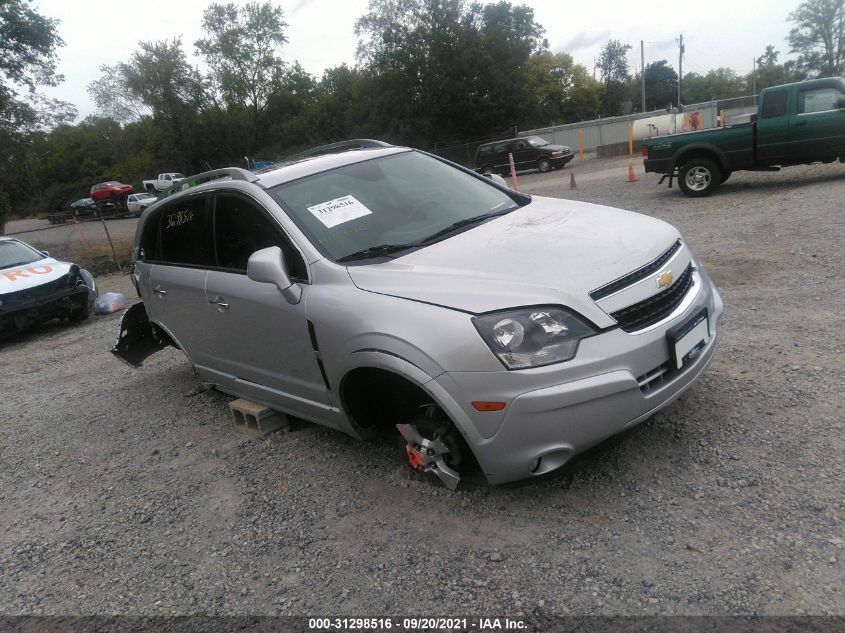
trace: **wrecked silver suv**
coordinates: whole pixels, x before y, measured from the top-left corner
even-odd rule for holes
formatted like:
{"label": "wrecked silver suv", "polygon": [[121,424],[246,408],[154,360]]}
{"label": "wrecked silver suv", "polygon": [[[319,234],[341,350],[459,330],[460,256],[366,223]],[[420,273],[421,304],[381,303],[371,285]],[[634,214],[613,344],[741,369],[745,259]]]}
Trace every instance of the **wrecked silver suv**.
{"label": "wrecked silver suv", "polygon": [[183,190],[152,205],[141,217],[134,245],[134,280],[142,301],[125,313],[115,354],[137,367],[152,352],[170,344],[184,351],[197,373],[225,392],[364,439],[385,431],[402,434],[409,463],[455,488],[466,469],[478,467],[492,485],[535,476],[558,469],[575,454],[650,417],[694,384],[712,358],[723,301],[674,226],[647,216],[592,204],[524,195],[425,152],[362,140],[350,152],[340,145],[256,172],[232,168],[189,177]]}

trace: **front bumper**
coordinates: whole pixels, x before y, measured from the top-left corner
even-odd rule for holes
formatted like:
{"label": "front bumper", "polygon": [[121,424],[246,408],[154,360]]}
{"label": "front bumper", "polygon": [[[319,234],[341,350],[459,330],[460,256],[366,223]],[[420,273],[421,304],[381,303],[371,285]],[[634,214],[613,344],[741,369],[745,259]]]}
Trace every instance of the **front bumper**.
{"label": "front bumper", "polygon": [[44,321],[57,317],[70,316],[82,310],[89,310],[92,302],[92,292],[86,285],[67,289],[44,291],[37,288],[26,291],[28,296],[25,300],[19,300],[12,302],[6,299],[0,309],[0,337],[8,336]]}
{"label": "front bumper", "polygon": [[[547,473],[565,464],[573,456],[611,436],[644,420],[668,405],[694,384],[711,360],[716,346],[716,326],[724,304],[703,269],[698,269],[701,280],[693,300],[680,315],[642,333],[628,334],[619,329],[610,330],[582,341],[576,358],[568,362],[527,370],[492,372],[450,372],[434,380],[447,395],[440,404],[462,430],[489,482],[498,484]],[[708,310],[710,340],[694,360],[677,371],[669,366],[670,352],[666,334],[669,328],[684,322],[703,308]],[[469,404],[473,401],[504,401],[508,406],[501,412],[478,412]],[[532,471],[531,467],[539,457],[539,467]]]}
{"label": "front bumper", "polygon": [[550,162],[553,167],[557,168],[562,167],[569,163],[574,157],[574,153],[571,152],[562,156],[554,157],[550,157]]}

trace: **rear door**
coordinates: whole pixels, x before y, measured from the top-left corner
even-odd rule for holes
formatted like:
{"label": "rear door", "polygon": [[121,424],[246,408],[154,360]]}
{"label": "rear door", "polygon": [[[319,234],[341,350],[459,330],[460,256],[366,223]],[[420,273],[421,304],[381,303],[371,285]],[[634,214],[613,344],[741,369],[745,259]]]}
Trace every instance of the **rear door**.
{"label": "rear door", "polygon": [[494,171],[498,173],[508,173],[510,169],[509,166],[509,154],[511,150],[511,143],[507,141],[502,142],[497,142],[493,144],[492,153],[492,160],[494,167]]}
{"label": "rear door", "polygon": [[838,157],[845,157],[845,91],[840,83],[832,80],[826,85],[815,84],[811,87],[798,88],[796,98],[796,113],[791,119],[791,155],[797,161],[810,161]]}
{"label": "rear door", "polygon": [[160,209],[156,220],[157,224],[149,229],[158,231],[157,251],[147,264],[151,266],[149,274],[150,299],[146,303],[149,319],[164,328],[188,356],[194,365],[202,367],[208,365],[211,340],[209,332],[211,316],[205,295],[205,283],[209,268],[213,265],[213,252],[210,195],[200,194],[179,199]]}
{"label": "rear door", "polygon": [[[204,310],[211,316],[203,321],[215,344],[211,347],[212,365],[226,375],[266,389],[264,398],[279,404],[282,408],[310,417],[329,403],[329,394],[316,358],[306,315],[309,285],[305,260],[276,221],[258,202],[242,194],[220,193],[215,197],[214,226],[217,267],[208,273]],[[274,285],[251,281],[246,274],[248,259],[253,252],[271,246],[282,248],[290,277],[302,285],[303,297],[297,304],[289,304]]]}
{"label": "rear door", "polygon": [[782,88],[769,90],[763,94],[759,114],[756,122],[757,138],[757,163],[765,165],[774,165],[788,162],[790,153],[789,94],[789,88]]}

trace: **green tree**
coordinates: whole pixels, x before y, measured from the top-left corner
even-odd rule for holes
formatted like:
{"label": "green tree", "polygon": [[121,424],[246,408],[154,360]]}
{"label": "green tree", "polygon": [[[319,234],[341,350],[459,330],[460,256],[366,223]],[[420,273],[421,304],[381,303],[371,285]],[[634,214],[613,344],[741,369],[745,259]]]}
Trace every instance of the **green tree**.
{"label": "green tree", "polygon": [[29,0],[1,0],[0,5],[0,166],[0,235],[4,232],[8,214],[25,200],[29,192],[38,186],[31,156],[27,134],[34,134],[37,130],[76,117],[75,109],[65,102],[46,98],[37,91],[40,86],[57,86],[64,78],[55,71],[58,60],[57,49],[64,44],[57,31],[58,21],[44,17],[31,7]]}
{"label": "green tree", "polygon": [[355,28],[359,39],[357,54],[360,64],[359,86],[367,86],[371,94],[355,91],[368,106],[354,105],[349,111],[353,127],[366,130],[381,127],[384,136],[398,140],[426,144],[443,143],[513,126],[523,117],[532,102],[525,90],[527,62],[531,54],[545,45],[542,27],[535,22],[533,10],[506,2],[484,5],[457,0],[371,0],[366,14],[357,20]]}
{"label": "green tree", "polygon": [[746,81],[730,68],[716,68],[709,71],[703,75],[698,73],[689,73],[684,76],[683,87],[686,103],[696,103],[733,98],[742,96],[747,92]]}
{"label": "green tree", "polygon": [[45,98],[37,93],[38,88],[44,86],[56,86],[65,78],[55,71],[58,60],[57,51],[64,43],[58,34],[58,21],[46,18],[30,7],[30,0],[3,0],[0,4],[0,126],[16,132],[59,122],[75,115],[75,111],[66,103]]}
{"label": "green tree", "polygon": [[812,76],[831,77],[845,74],[845,0],[806,0],[794,11],[790,13],[788,19],[795,24],[788,36],[791,52],[800,54],[797,62],[798,68]]}
{"label": "green tree", "polygon": [[192,161],[197,136],[195,126],[199,113],[216,106],[200,73],[188,63],[179,37],[170,40],[139,43],[139,50],[134,53],[128,62],[118,64],[119,75],[116,79],[131,95],[147,107],[161,133],[155,135],[154,154],[167,158],[171,164],[161,171],[182,170],[199,163]]}
{"label": "green tree", "polygon": [[224,5],[213,3],[203,13],[202,27],[207,36],[194,42],[198,52],[203,57],[211,70],[210,80],[226,106],[240,108],[246,111],[253,149],[257,144],[259,136],[259,122],[266,109],[271,96],[284,77],[285,64],[277,54],[280,47],[288,41],[285,32],[287,25],[283,20],[283,10],[268,0],[262,2],[250,2],[240,7],[231,2]]}
{"label": "green tree", "polygon": [[749,74],[745,79],[747,87],[754,87],[758,93],[766,88],[805,79],[806,75],[797,68],[796,62],[790,60],[782,64],[777,63],[780,53],[771,45],[767,45],[765,52],[756,59],[756,76]]}
{"label": "green tree", "polygon": [[601,49],[597,67],[600,73],[600,78],[604,88],[601,107],[603,116],[616,116],[624,113],[624,102],[628,92],[626,84],[629,79],[629,72],[627,58],[627,51],[631,49],[631,45],[623,44],[619,40],[611,39]]}
{"label": "green tree", "polygon": [[592,78],[583,65],[575,63],[571,55],[564,52],[554,54],[546,49],[531,55],[527,67],[527,91],[534,99],[534,106],[530,114],[529,125],[536,126],[574,122],[598,117],[602,91],[601,85]]}
{"label": "green tree", "polygon": [[[665,59],[645,65],[645,80],[646,110],[663,109],[666,105],[677,101],[678,75]],[[642,103],[641,85],[636,91],[635,102]]]}
{"label": "green tree", "polygon": [[140,99],[130,91],[126,76],[120,64],[111,66],[107,65],[100,65],[101,77],[90,83],[87,88],[88,94],[97,106],[98,114],[122,122],[138,121],[149,110]]}

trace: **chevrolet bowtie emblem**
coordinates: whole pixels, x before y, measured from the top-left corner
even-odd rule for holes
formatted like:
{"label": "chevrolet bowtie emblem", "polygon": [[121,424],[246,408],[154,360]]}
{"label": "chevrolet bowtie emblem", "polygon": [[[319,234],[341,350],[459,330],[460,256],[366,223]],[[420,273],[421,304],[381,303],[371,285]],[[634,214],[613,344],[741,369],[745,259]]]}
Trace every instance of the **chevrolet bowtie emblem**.
{"label": "chevrolet bowtie emblem", "polygon": [[658,288],[663,288],[670,285],[673,281],[674,277],[672,271],[668,270],[661,273],[656,279],[657,284]]}

